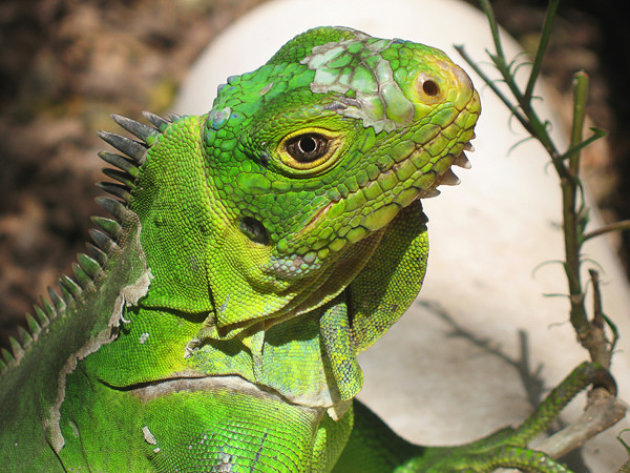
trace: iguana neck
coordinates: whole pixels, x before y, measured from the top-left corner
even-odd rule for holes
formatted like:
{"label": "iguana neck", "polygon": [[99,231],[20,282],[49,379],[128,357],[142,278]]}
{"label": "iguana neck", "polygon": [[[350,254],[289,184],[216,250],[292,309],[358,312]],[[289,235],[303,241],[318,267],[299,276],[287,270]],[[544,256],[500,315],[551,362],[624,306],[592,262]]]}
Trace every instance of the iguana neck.
{"label": "iguana neck", "polygon": [[[291,403],[314,408],[333,408],[342,402],[337,383],[329,375],[326,368],[330,363],[321,338],[320,319],[325,312],[335,306],[346,306],[342,296],[316,310],[268,328],[263,322],[254,325],[240,335],[226,340],[209,340],[191,353],[186,348],[191,338],[196,336],[205,314],[191,314],[148,308],[134,308],[125,313],[126,322],[115,344],[106,345],[86,359],[86,370],[102,382],[117,389],[127,389],[174,379],[237,376],[264,390],[275,393]],[[361,375],[360,371],[354,374],[360,380],[356,384],[358,393]],[[300,370],[295,370],[297,357],[300,362]]]}

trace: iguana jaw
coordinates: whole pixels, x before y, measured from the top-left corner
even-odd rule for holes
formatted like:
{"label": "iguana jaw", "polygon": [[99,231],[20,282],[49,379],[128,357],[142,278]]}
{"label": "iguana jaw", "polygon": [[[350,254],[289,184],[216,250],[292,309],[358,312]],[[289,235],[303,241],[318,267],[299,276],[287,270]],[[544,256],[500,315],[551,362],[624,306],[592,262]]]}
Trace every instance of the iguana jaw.
{"label": "iguana jaw", "polygon": [[[437,188],[440,185],[458,185],[460,181],[456,174],[450,168],[442,174],[437,176],[432,186],[426,189],[419,190],[414,198],[412,198],[409,204],[417,200],[439,196],[440,192]],[[325,220],[328,213],[340,200],[331,201],[331,202],[322,208],[316,213],[308,224],[302,229],[301,233],[306,233],[320,224]],[[453,164],[466,169],[470,169],[471,165],[466,155],[463,151],[453,160]],[[377,230],[385,226],[391,219],[382,220],[379,225],[376,218],[375,220],[376,225],[372,228]],[[471,150],[472,148],[471,143],[466,143]],[[405,207],[405,204],[400,207]]]}
{"label": "iguana jaw", "polygon": [[[413,189],[417,192],[408,202],[401,197],[400,201],[395,201],[401,208],[406,206],[417,200],[435,197],[441,192],[436,188],[441,185],[457,185],[461,182],[450,167],[443,172],[435,177],[434,181],[429,187],[422,189]],[[330,202],[315,213],[312,218],[302,230],[298,234],[298,236],[305,234],[322,224],[326,219],[328,214],[335,205],[339,205],[340,199],[330,201]],[[462,152],[455,157],[451,155],[447,158],[452,159],[452,164],[465,169],[471,169],[471,163],[463,150],[474,151],[471,142],[466,142],[463,146]],[[392,219],[387,219],[380,222],[374,218],[374,225],[369,230],[377,230],[382,228],[389,223]],[[400,170],[400,166],[395,166],[386,172],[395,174]],[[368,186],[362,186],[357,192],[350,194],[351,196],[363,191]]]}
{"label": "iguana jaw", "polygon": [[[457,121],[459,117],[466,117],[467,113],[460,113],[453,121],[451,125],[444,128],[429,141],[423,145],[411,143],[408,153],[386,168],[382,168],[380,174],[373,179],[360,185],[357,190],[334,198],[315,212],[307,223],[295,236],[296,241],[308,240],[309,235],[325,234],[325,237],[317,237],[317,244],[310,250],[288,256],[279,256],[269,265],[271,272],[289,279],[293,276],[290,271],[277,271],[277,267],[288,268],[300,268],[302,274],[306,274],[321,267],[325,261],[344,251],[347,247],[362,240],[372,233],[382,229],[390,223],[401,209],[420,199],[433,197],[439,194],[438,185],[457,185],[460,179],[450,169],[454,165],[464,168],[471,168],[464,151],[472,151],[470,140],[474,138],[473,126],[460,130],[456,141],[450,146],[446,146],[438,159],[431,159],[431,148],[451,132],[453,128],[462,128]],[[466,107],[476,119],[479,108],[479,97],[475,91]],[[278,260],[282,260],[284,264],[278,264]]]}

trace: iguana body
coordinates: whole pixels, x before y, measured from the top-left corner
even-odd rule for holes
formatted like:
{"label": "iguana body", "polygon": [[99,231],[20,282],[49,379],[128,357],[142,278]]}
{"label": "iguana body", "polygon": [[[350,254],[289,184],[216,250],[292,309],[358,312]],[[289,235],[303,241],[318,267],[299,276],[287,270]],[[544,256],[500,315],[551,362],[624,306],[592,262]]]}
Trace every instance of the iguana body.
{"label": "iguana body", "polygon": [[[118,116],[114,119],[142,142],[104,133],[103,138],[127,156],[105,153],[100,156],[121,170],[106,172],[123,184],[103,184],[104,189],[121,198],[100,200],[115,219],[97,218],[91,257],[80,255],[74,279],[61,278],[62,297],[54,294],[28,320],[31,328],[4,358],[0,388],[0,448],[7,471],[244,472],[459,471],[473,466],[483,472],[502,465],[529,465],[530,452],[496,439],[455,450],[425,449],[404,442],[361,405],[351,405],[363,382],[355,354],[371,346],[402,314],[417,295],[426,268],[427,248],[425,221],[417,199],[434,194],[436,185],[455,183],[450,165],[468,166],[462,151],[467,148],[480,110],[478,96],[466,74],[437,49],[398,40],[381,40],[344,28],[317,28],[295,38],[257,71],[228,79],[207,115],[164,120],[149,114],[153,128]],[[555,463],[544,464],[539,471],[565,471]],[[581,370],[579,387],[588,382],[588,371]]]}

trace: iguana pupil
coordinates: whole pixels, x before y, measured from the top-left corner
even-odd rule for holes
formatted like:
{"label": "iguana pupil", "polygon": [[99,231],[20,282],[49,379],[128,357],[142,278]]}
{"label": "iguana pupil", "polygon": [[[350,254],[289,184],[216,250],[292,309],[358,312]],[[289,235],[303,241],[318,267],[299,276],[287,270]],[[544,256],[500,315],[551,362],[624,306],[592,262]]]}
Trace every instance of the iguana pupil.
{"label": "iguana pupil", "polygon": [[295,159],[300,162],[307,163],[314,161],[325,155],[328,150],[329,139],[319,134],[310,133],[298,136],[288,141],[286,145],[287,152]]}

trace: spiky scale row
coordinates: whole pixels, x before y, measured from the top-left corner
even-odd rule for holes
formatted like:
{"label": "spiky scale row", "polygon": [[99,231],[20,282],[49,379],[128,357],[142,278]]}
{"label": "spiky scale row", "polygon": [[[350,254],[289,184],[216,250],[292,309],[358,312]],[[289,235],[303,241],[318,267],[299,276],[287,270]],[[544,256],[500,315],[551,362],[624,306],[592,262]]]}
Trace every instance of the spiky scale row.
{"label": "spiky scale row", "polygon": [[[121,127],[141,140],[140,142],[113,133],[102,131],[98,135],[106,142],[126,155],[125,156],[105,151],[99,153],[100,158],[119,169],[103,169],[104,174],[123,185],[106,182],[97,183],[100,188],[122,200],[126,205],[129,201],[131,188],[133,189],[135,180],[139,174],[139,168],[144,162],[146,158],[146,152],[149,146],[148,141],[166,127],[170,122],[155,115],[146,113],[147,117],[156,127],[149,126],[123,116],[114,114],[110,116]],[[105,209],[120,220],[119,215],[113,212],[111,201]],[[103,205],[103,201],[98,203]]]}
{"label": "spiky scale row", "polygon": [[139,172],[139,167],[130,159],[120,155],[106,151],[102,151],[98,153],[99,157],[108,163],[120,169],[128,174],[134,178],[138,176]]}
{"label": "spiky scale row", "polygon": [[[100,249],[103,253],[107,254],[118,246],[116,242],[107,234],[100,230],[96,229],[89,230],[89,234],[93,241],[95,242],[96,246],[95,248]],[[92,219],[93,223],[96,217],[93,217]],[[97,225],[99,224],[95,222]]]}
{"label": "spiky scale row", "polygon": [[108,260],[107,253],[95,245],[89,242],[86,243],[87,251],[87,256],[88,256],[99,264],[101,268],[104,267]]}
{"label": "spiky scale row", "polygon": [[97,278],[100,273],[102,268],[100,263],[96,260],[87,255],[82,253],[78,255],[78,264],[88,277],[93,280]]}
{"label": "spiky scale row", "polygon": [[159,131],[163,131],[172,122],[170,121],[150,112],[143,112],[144,117],[156,127]]}
{"label": "spiky scale row", "polygon": [[22,356],[24,351],[23,348],[18,341],[18,340],[13,337],[9,337],[9,343],[11,348],[12,354],[14,359],[18,359]]}
{"label": "spiky scale row", "polygon": [[116,123],[129,132],[135,136],[146,142],[148,138],[155,135],[158,130],[149,126],[128,118],[117,114],[112,114],[111,117]]}
{"label": "spiky scale row", "polygon": [[60,286],[63,290],[64,287],[69,292],[71,297],[70,301],[66,300],[66,304],[67,303],[74,299],[78,298],[82,294],[82,289],[80,285],[74,280],[70,277],[64,274],[60,278]]}
{"label": "spiky scale row", "polygon": [[176,121],[184,117],[185,115],[173,112],[170,112],[166,114],[168,119],[171,123]]}
{"label": "spiky scale row", "polygon": [[29,348],[28,347],[33,342],[33,338],[31,334],[24,327],[20,326],[17,327],[18,340],[23,349]]}
{"label": "spiky scale row", "polygon": [[[139,166],[146,160],[147,140],[159,133],[158,129],[119,115],[113,114],[112,118],[117,124],[141,140],[141,142],[135,141],[117,134],[102,131],[98,134],[103,140],[128,156],[123,156],[105,151],[99,153],[100,158],[119,169],[103,169],[104,174],[119,182],[123,185],[106,182],[96,184],[104,191],[117,197],[127,204],[130,198],[130,192],[139,173]],[[111,206],[105,209],[118,218]]]}
{"label": "spiky scale row", "polygon": [[32,335],[36,336],[40,332],[42,327],[41,326],[35,318],[29,313],[27,313],[25,317],[28,329]]}
{"label": "spiky scale row", "polygon": [[6,366],[10,364],[14,361],[14,358],[12,354],[8,350],[3,347],[1,348],[0,349],[0,354],[5,365]]}
{"label": "spiky scale row", "polygon": [[59,278],[58,283],[58,287],[61,293],[62,298],[66,308],[74,301],[74,297],[72,292],[69,287],[67,287],[64,283],[64,276],[62,275],[63,276]]}
{"label": "spiky scale row", "polygon": [[[47,314],[49,320],[57,317],[57,311],[53,304],[49,300],[42,297],[42,301],[41,302],[46,314]],[[49,294],[50,292],[50,287],[49,289]]]}
{"label": "spiky scale row", "polygon": [[135,160],[137,163],[142,164],[146,158],[147,145],[145,144],[114,133],[103,131],[98,132],[99,137],[112,146]]}
{"label": "spiky scale row", "polygon": [[130,188],[124,185],[106,182],[101,182],[96,185],[106,192],[111,194],[121,199],[126,203],[128,203],[130,198]]}
{"label": "spiky scale row", "polygon": [[127,156],[104,151],[99,153],[100,158],[119,169],[103,169],[106,175],[122,183],[122,185],[109,182],[103,182],[96,184],[102,189],[120,199],[114,199],[107,197],[100,197],[95,200],[102,208],[115,218],[92,217],[92,221],[102,230],[91,230],[90,235],[96,245],[91,247],[96,251],[97,259],[104,265],[106,261],[106,255],[117,246],[116,242],[120,234],[124,210],[131,196],[131,191],[135,185],[135,180],[139,174],[139,169],[146,159],[146,152],[149,147],[148,140],[162,132],[172,122],[149,112],[144,112],[145,117],[155,126],[149,126],[123,116],[115,114],[110,116],[118,125],[143,141],[139,142],[117,134],[103,131],[99,132],[100,138]]}
{"label": "spiky scale row", "polygon": [[50,321],[50,320],[48,316],[44,310],[39,306],[38,305],[34,305],[35,317],[37,317],[37,322],[41,328],[47,327]]}
{"label": "spiky scale row", "polygon": [[[114,169],[108,168],[103,168],[102,170],[105,175],[119,182],[125,186],[129,190],[134,188],[134,178],[126,172]],[[120,197],[120,194],[113,194],[116,195]],[[110,192],[108,190],[104,189],[106,192]]]}
{"label": "spiky scale row", "polygon": [[93,279],[81,268],[79,264],[75,262],[72,265],[74,276],[74,278],[80,287],[82,291],[90,287],[93,283]]}
{"label": "spiky scale row", "polygon": [[64,301],[57,291],[50,287],[48,287],[48,294],[51,302],[56,314],[64,313],[62,312],[66,309],[66,305]]}
{"label": "spiky scale row", "polygon": [[115,122],[141,140],[140,142],[116,134],[102,131],[98,134],[102,139],[127,156],[104,151],[99,154],[99,158],[119,169],[102,169],[105,175],[118,181],[123,185],[107,182],[97,184],[102,189],[124,201],[105,197],[96,198],[97,203],[115,218],[92,217],[93,222],[102,230],[92,229],[89,233],[95,244],[87,243],[88,254],[79,254],[73,266],[74,279],[66,275],[60,277],[58,285],[61,295],[53,288],[48,288],[48,299],[42,298],[40,305],[34,305],[35,317],[29,313],[25,315],[27,328],[18,327],[18,339],[9,337],[11,352],[4,348],[0,348],[0,373],[3,373],[23,355],[25,349],[29,347],[51,320],[64,315],[68,305],[81,296],[82,292],[93,284],[107,262],[108,254],[118,247],[117,240],[120,235],[124,209],[130,198],[130,192],[145,160],[148,147],[147,140],[159,134],[173,121],[181,117],[173,114],[168,120],[147,112],[145,116],[153,124],[155,128],[118,115],[111,116]]}
{"label": "spiky scale row", "polygon": [[93,216],[91,218],[92,222],[106,232],[106,234],[113,238],[115,240],[119,237],[122,230],[121,225],[115,220],[103,217]]}
{"label": "spiky scale row", "polygon": [[118,222],[122,222],[125,207],[123,203],[118,200],[107,197],[99,197],[95,199],[97,204],[110,214],[115,217]]}

